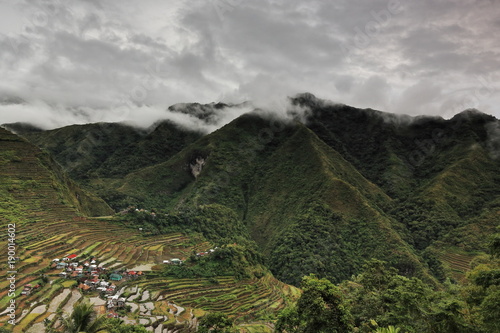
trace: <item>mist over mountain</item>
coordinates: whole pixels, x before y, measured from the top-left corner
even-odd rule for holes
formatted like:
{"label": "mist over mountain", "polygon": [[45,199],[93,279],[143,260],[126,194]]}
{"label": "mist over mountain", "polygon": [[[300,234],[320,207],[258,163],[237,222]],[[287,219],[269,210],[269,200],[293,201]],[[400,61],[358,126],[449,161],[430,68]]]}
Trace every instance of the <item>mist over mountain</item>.
{"label": "mist over mountain", "polygon": [[[184,220],[192,213],[212,207],[223,220],[230,221],[237,235],[252,239],[269,259],[270,268],[276,276],[287,282],[298,283],[302,275],[311,272],[339,281],[358,272],[364,260],[374,256],[388,261],[403,274],[417,275],[429,281],[443,278],[442,268],[432,267],[421,257],[422,253],[438,255],[445,244],[471,250],[484,249],[486,236],[498,223],[497,213],[500,184],[498,173],[500,162],[496,156],[498,119],[475,110],[466,110],[447,120],[439,117],[396,115],[370,109],[360,109],[319,99],[307,92],[288,99],[286,111],[253,109],[249,102],[242,105],[213,104],[176,104],[167,111],[197,120],[195,128],[168,120],[158,122],[145,130],[125,124],[105,123],[70,126],[52,130],[43,130],[20,124],[3,125],[50,152],[62,167],[85,188],[102,196],[117,212],[131,205],[166,212]],[[217,239],[218,231],[207,225],[193,228]],[[250,111],[216,130],[216,128],[245,109]],[[480,225],[480,231],[472,237],[467,231]],[[215,131],[201,132],[200,125]],[[318,244],[332,244],[332,248],[322,248]],[[297,239],[299,234],[308,239]]]}

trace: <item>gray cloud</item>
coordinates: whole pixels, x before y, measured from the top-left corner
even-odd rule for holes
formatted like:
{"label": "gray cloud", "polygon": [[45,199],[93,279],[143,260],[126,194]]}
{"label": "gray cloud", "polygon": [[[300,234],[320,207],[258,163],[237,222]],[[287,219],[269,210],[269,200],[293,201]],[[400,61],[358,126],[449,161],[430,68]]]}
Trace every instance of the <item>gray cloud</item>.
{"label": "gray cloud", "polygon": [[466,108],[474,107],[499,117],[500,47],[496,34],[499,26],[500,6],[497,1],[456,0],[452,1],[366,0],[336,1],[316,0],[305,3],[297,0],[270,0],[242,1],[235,0],[191,1],[172,0],[167,2],[151,0],[138,2],[128,0],[117,2],[43,0],[14,3],[0,0],[0,76],[0,99],[4,101],[14,98],[25,100],[22,104],[1,103],[0,108],[0,123],[19,120],[29,120],[42,123],[46,127],[67,125],[72,122],[113,121],[131,120],[146,125],[168,115],[167,107],[173,104],[187,102],[206,103],[224,101],[236,103],[251,99],[255,106],[283,108],[286,96],[308,91],[319,97],[355,106],[377,108],[396,113],[441,115],[447,117]]}

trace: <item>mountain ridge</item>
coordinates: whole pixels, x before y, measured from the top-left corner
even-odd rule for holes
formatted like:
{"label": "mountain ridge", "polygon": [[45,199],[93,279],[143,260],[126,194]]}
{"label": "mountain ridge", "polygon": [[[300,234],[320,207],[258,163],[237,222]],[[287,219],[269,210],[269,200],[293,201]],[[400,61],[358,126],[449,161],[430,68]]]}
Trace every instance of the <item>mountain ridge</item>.
{"label": "mountain ridge", "polygon": [[[371,256],[387,259],[404,274],[416,274],[433,283],[427,261],[421,253],[440,251],[444,246],[464,247],[471,251],[484,251],[486,237],[471,236],[469,230],[480,223],[486,227],[479,231],[484,235],[490,234],[497,224],[495,198],[499,197],[500,180],[494,175],[500,163],[491,157],[487,126],[499,121],[493,117],[470,109],[452,118],[399,116],[370,109],[359,109],[318,99],[311,94],[303,94],[291,99],[291,104],[305,112],[301,115],[291,112],[292,119],[274,118],[265,112],[258,111],[242,116],[206,136],[186,134],[186,130],[177,128],[173,133],[185,135],[172,152],[159,159],[150,160],[149,165],[129,162],[143,159],[149,151],[154,151],[151,142],[160,142],[164,146],[178,137],[166,135],[156,128],[147,135],[131,134],[125,144],[115,138],[111,145],[101,146],[106,159],[76,175],[75,179],[104,198],[117,210],[132,205],[172,213],[172,221],[182,221],[211,237],[221,237],[209,230],[208,213],[221,218],[222,228],[237,230],[244,224],[265,255],[273,257],[270,264],[275,275],[289,282],[298,283],[300,275],[308,272],[279,266],[285,256],[290,263],[302,255],[313,264],[307,266],[309,270],[338,281],[358,272],[363,262]],[[341,270],[338,261],[327,259],[329,253],[307,240],[309,247],[293,250],[296,239],[294,230],[299,230],[312,240],[317,238],[310,229],[303,231],[300,223],[324,230],[322,242],[338,244],[331,251],[350,263]],[[62,154],[66,143],[54,141],[41,131],[26,134],[40,145],[49,150],[63,167],[69,167]],[[468,185],[467,174],[472,171],[476,174],[483,174]],[[121,172],[104,174],[98,170],[121,167]],[[83,142],[85,135],[74,133],[76,147]],[[393,248],[387,246],[376,232],[391,240]],[[115,125],[105,125],[110,127],[109,136],[114,137]],[[324,271],[328,265],[336,267],[338,271]],[[248,237],[239,231],[233,237]],[[199,168],[195,176],[192,167],[197,164]],[[231,223],[239,225],[236,229],[232,229]]]}

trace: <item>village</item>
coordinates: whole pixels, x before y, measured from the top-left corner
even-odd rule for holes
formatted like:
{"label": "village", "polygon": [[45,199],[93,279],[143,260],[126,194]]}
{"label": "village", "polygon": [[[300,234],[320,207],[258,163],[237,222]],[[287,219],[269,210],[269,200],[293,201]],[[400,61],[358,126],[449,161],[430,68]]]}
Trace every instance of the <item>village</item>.
{"label": "village", "polygon": [[100,298],[106,301],[107,317],[118,317],[116,311],[125,308],[125,298],[121,296],[122,292],[117,285],[125,281],[136,280],[146,275],[141,271],[127,270],[123,269],[110,272],[105,268],[103,264],[99,264],[95,257],[81,258],[76,254],[69,254],[60,259],[59,258],[53,259],[50,268],[61,271],[57,274],[61,278],[74,279],[78,289],[84,294],[88,294],[93,292],[97,292]]}
{"label": "village", "polygon": [[[60,270],[52,274],[64,279],[71,279],[75,280],[75,286],[84,294],[97,293],[98,297],[106,302],[105,305],[107,317],[120,317],[118,312],[125,313],[121,310],[127,309],[126,298],[122,296],[124,290],[118,286],[125,282],[132,281],[145,277],[145,273],[141,271],[121,269],[111,271],[104,266],[104,263],[99,263],[97,258],[93,256],[85,258],[75,253],[71,253],[60,258],[56,258],[51,261],[50,270]],[[167,260],[163,260],[161,264],[170,265],[183,265],[185,261],[178,258],[172,258]],[[34,286],[26,285],[22,295],[28,295],[40,287],[40,285]],[[205,251],[196,253],[196,257],[203,257],[213,254],[219,247]]]}

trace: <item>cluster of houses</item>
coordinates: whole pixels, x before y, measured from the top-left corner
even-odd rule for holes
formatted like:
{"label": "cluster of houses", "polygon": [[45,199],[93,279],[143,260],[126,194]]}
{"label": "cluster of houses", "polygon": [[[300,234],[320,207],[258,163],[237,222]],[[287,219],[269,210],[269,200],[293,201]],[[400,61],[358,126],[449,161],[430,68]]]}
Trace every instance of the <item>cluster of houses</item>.
{"label": "cluster of houses", "polygon": [[117,315],[114,311],[121,308],[124,308],[126,304],[126,300],[125,298],[120,296],[121,295],[113,295],[107,298],[106,307],[112,317],[117,317]]}
{"label": "cluster of houses", "polygon": [[198,257],[201,257],[209,255],[215,252],[218,248],[217,246],[215,249],[209,249],[209,250],[204,252],[200,252],[196,253],[197,258]]}
{"label": "cluster of houses", "polygon": [[113,283],[109,282],[104,279],[99,279],[96,277],[91,278],[93,279],[85,279],[87,280],[81,282],[78,286],[78,288],[85,292],[86,291],[97,291],[105,295],[111,295],[115,293],[116,287]]}
{"label": "cluster of houses", "polygon": [[[163,260],[163,264],[174,265],[180,265],[184,263],[184,261],[178,258],[174,258],[167,260]],[[196,257],[202,257],[210,255],[214,253],[218,248],[218,247],[213,248],[215,249],[210,249],[206,251],[196,253]]]}
{"label": "cluster of houses", "polygon": [[111,316],[117,316],[114,311],[125,306],[125,299],[117,293],[117,286],[114,284],[124,279],[128,280],[136,279],[144,275],[142,271],[135,271],[131,270],[127,271],[116,272],[106,275],[107,279],[99,278],[102,274],[106,274],[106,268],[99,266],[95,258],[89,258],[88,260],[78,261],[78,256],[75,254],[71,254],[59,259],[54,259],[50,268],[62,269],[58,276],[65,278],[74,278],[79,282],[78,287],[82,292],[99,292],[100,297],[107,299],[106,306]]}
{"label": "cluster of houses", "polygon": [[105,273],[106,269],[97,265],[95,258],[91,258],[91,259],[80,262],[76,260],[78,256],[76,254],[72,254],[60,259],[53,259],[53,264],[52,262],[51,268],[60,269],[62,270],[59,274],[60,277],[67,278],[72,278],[79,279],[97,276],[101,274]]}
{"label": "cluster of houses", "polygon": [[119,212],[122,216],[123,215],[130,213],[145,213],[150,214],[153,218],[156,217],[156,213],[145,209],[139,209],[133,206],[130,206],[125,209]]}
{"label": "cluster of houses", "polygon": [[163,260],[163,264],[178,265],[183,264],[183,260],[182,260],[178,258],[172,258],[174,259],[167,260]]}
{"label": "cluster of houses", "polygon": [[25,284],[21,293],[21,295],[29,295],[33,292],[40,288],[41,286],[42,285],[38,284],[34,286],[33,286],[30,284]]}

